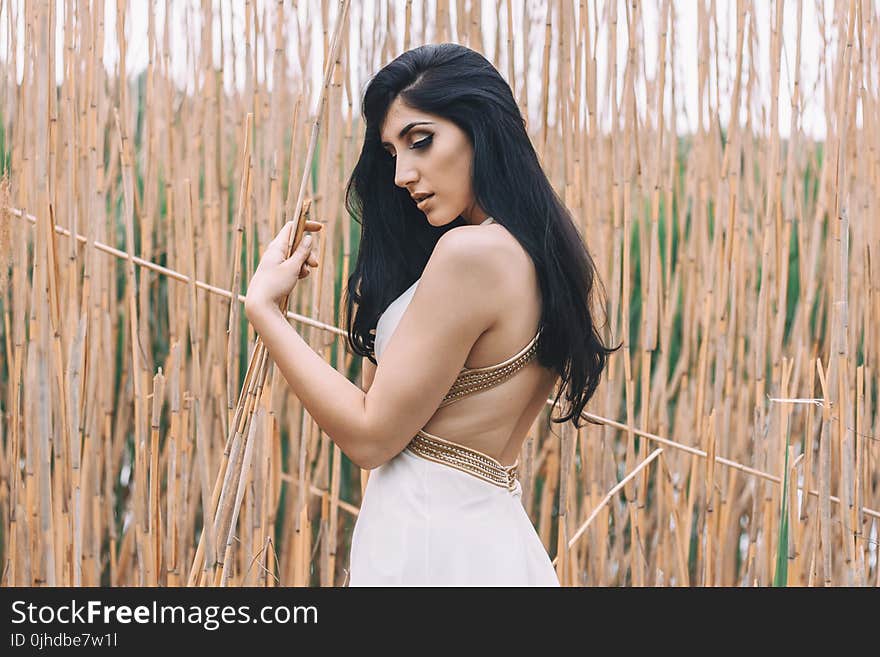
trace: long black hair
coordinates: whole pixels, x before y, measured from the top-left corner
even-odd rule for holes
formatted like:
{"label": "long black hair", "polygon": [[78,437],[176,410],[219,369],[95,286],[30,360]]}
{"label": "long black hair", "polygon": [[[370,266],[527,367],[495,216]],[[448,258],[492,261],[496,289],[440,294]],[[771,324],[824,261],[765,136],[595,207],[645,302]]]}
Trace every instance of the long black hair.
{"label": "long black hair", "polygon": [[397,96],[409,107],[450,120],[467,134],[473,147],[472,186],[477,204],[516,238],[534,262],[542,296],[541,335],[536,349],[539,362],[562,377],[553,408],[564,390],[569,407],[567,414],[551,420],[558,423],[570,421],[579,429],[582,410],[596,390],[608,355],[620,347],[606,348],[595,328],[590,307],[596,277],[594,263],[569,213],[545,175],[527,133],[524,120],[508,84],[490,62],[479,53],[455,43],[425,45],[405,52],[377,72],[365,89],[362,106],[365,129],[364,145],[346,188],[345,206],[362,228],[356,263],[347,283],[347,341],[353,352],[374,362],[374,333],[379,315],[421,275],[438,240],[448,230],[468,223],[460,216],[443,227],[431,227],[406,190],[394,184],[395,162],[381,145],[380,131],[388,109]]}

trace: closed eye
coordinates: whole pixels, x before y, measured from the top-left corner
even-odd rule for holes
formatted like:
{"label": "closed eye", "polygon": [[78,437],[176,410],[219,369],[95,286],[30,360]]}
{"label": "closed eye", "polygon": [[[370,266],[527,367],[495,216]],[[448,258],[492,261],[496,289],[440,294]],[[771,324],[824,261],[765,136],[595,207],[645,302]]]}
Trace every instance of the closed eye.
{"label": "closed eye", "polygon": [[[423,149],[427,147],[431,144],[434,135],[428,135],[428,136],[418,141],[413,143],[410,147],[412,149]],[[395,159],[396,155],[390,152],[391,151],[386,151],[391,159]]]}
{"label": "closed eye", "polygon": [[426,148],[432,141],[432,134],[422,139],[412,145],[411,148],[415,149],[419,149]]}

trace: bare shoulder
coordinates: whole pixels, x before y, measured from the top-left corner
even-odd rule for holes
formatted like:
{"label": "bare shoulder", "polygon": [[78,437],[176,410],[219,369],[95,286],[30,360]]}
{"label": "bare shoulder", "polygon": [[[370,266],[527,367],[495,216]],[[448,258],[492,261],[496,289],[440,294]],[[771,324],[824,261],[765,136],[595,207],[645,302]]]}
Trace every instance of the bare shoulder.
{"label": "bare shoulder", "polygon": [[438,242],[426,268],[424,282],[441,278],[447,282],[447,286],[432,296],[432,303],[439,309],[469,318],[484,329],[475,335],[465,366],[472,368],[498,362],[515,352],[533,335],[541,317],[542,301],[537,272],[531,256],[515,237],[503,226],[496,224],[478,226],[463,226],[454,228],[443,235]]}
{"label": "bare shoulder", "polygon": [[511,331],[516,323],[510,324],[511,308],[521,307],[524,300],[523,291],[535,288],[534,268],[529,256],[516,239],[502,226],[490,224],[482,226],[462,226],[454,228],[443,234],[435,246],[423,273],[413,303],[418,306],[418,300],[424,299],[423,303],[433,307],[433,312],[457,315],[467,319],[468,325],[478,331],[472,336],[475,342],[482,333],[503,324]]}
{"label": "bare shoulder", "polygon": [[458,271],[466,277],[476,275],[482,283],[502,284],[507,280],[511,266],[516,266],[528,257],[516,239],[504,228],[496,224],[483,226],[460,226],[452,229],[439,238],[428,264],[428,268],[434,267]]}

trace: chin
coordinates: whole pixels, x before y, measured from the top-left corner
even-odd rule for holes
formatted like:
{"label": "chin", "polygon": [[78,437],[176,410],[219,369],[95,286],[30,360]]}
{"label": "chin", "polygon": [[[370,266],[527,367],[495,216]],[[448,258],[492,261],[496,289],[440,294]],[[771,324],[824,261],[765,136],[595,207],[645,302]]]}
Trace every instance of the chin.
{"label": "chin", "polygon": [[445,217],[437,214],[438,213],[430,213],[425,215],[427,222],[431,225],[435,227],[441,227],[446,225],[454,221],[454,218]]}

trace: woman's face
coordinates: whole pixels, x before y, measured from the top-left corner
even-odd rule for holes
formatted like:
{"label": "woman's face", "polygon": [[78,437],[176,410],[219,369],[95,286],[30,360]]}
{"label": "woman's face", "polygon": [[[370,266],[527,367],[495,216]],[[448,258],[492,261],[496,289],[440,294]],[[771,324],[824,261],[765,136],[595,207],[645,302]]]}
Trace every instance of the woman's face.
{"label": "woman's face", "polygon": [[[475,203],[471,184],[472,146],[465,132],[449,120],[408,107],[398,97],[391,103],[380,131],[381,144],[395,160],[395,184],[407,190],[417,206],[425,215],[430,224],[438,227],[450,223],[460,215],[470,224],[479,224],[489,216]],[[425,194],[432,195],[426,201],[416,204]]]}

